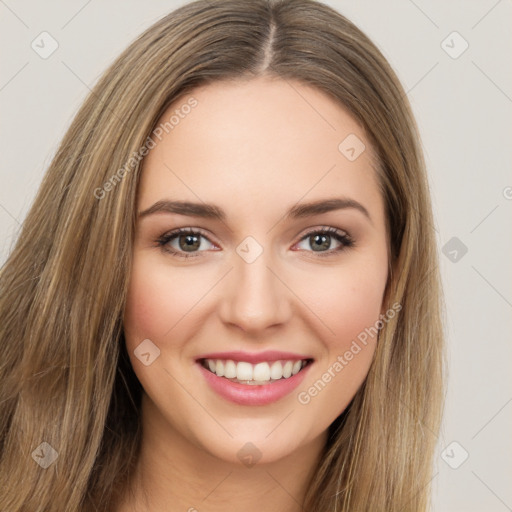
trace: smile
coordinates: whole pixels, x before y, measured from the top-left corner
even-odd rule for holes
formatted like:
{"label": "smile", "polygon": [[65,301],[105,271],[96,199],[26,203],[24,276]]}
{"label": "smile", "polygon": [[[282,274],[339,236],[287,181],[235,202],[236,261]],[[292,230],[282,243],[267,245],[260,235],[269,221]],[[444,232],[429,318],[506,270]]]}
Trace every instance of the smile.
{"label": "smile", "polygon": [[306,359],[302,360],[282,360],[262,362],[255,364],[245,361],[239,361],[215,359],[203,359],[199,361],[203,367],[219,377],[223,377],[233,382],[248,385],[262,385],[275,382],[283,379],[287,379],[297,374],[307,365],[310,360]]}
{"label": "smile", "polygon": [[214,392],[218,397],[238,405],[253,406],[263,406],[277,401],[289,395],[299,386],[314,363],[314,359],[308,356],[278,351],[268,351],[257,353],[250,353],[249,352],[221,352],[205,354],[196,359],[196,367],[210,390]]}

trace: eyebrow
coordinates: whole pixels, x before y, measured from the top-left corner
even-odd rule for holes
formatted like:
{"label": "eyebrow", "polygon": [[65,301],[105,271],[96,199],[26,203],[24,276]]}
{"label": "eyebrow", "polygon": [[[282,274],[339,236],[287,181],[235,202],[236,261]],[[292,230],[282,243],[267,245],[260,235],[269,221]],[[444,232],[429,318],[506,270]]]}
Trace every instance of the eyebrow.
{"label": "eyebrow", "polygon": [[[189,202],[190,201],[182,201],[160,200],[155,203],[150,207],[138,214],[138,218],[142,218],[157,213],[168,213],[217,220],[224,222],[227,218],[225,211],[221,208],[213,204]],[[329,198],[307,203],[296,204],[286,212],[284,219],[293,219],[306,218],[336,210],[349,209],[354,209],[364,214],[371,223],[373,222],[368,211],[361,203],[349,198],[341,197],[343,198]]]}

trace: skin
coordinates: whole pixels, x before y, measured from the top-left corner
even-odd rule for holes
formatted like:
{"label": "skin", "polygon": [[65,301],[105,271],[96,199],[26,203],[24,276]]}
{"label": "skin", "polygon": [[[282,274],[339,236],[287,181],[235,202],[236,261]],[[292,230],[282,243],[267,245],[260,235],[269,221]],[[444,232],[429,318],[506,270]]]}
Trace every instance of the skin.
{"label": "skin", "polygon": [[[143,429],[142,451],[132,489],[134,497],[127,498],[118,510],[212,512],[229,510],[298,512],[326,439],[327,428],[346,407],[367,376],[377,342],[375,336],[307,405],[298,402],[298,393],[311,387],[350,347],[354,339],[385,312],[383,300],[388,274],[388,263],[384,205],[371,161],[375,156],[363,130],[344,108],[316,89],[299,83],[266,77],[243,82],[218,82],[192,91],[199,104],[159,141],[145,158],[136,210],[140,212],[165,199],[212,203],[226,210],[226,221],[159,212],[138,219],[124,323],[127,347],[135,373],[145,389],[142,405]],[[300,388],[274,403],[262,406],[236,405],[215,394],[200,373],[194,359],[207,352],[233,350],[256,352],[275,349],[310,355],[315,360]],[[355,208],[345,208],[302,219],[284,219],[286,211],[295,204],[341,196],[360,202],[367,210],[372,220]],[[188,260],[168,253],[155,241],[174,228],[202,228],[201,246]],[[307,234],[311,229],[333,227],[349,234],[356,244],[339,252],[333,251],[341,245],[334,237],[327,241],[328,257]],[[349,161],[337,147],[351,132],[365,142],[366,150],[354,161]],[[264,251],[253,263],[247,263],[235,250],[247,236],[253,237]],[[160,356],[146,367],[133,353],[144,339],[150,339],[160,350]],[[261,452],[261,459],[251,468],[243,464],[236,453],[249,441]],[[188,95],[171,105],[162,118],[163,122],[190,97]],[[179,252],[179,237],[169,244]]]}

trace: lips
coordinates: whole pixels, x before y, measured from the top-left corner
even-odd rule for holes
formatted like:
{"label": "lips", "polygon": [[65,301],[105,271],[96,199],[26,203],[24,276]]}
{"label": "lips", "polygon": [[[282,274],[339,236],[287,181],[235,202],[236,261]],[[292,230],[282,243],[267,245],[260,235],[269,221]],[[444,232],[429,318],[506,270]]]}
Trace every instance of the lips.
{"label": "lips", "polygon": [[287,395],[300,384],[313,362],[313,358],[307,355],[278,351],[268,351],[257,353],[238,352],[221,352],[205,354],[196,359],[197,366],[212,390],[225,399],[240,405],[264,405],[278,400]]}

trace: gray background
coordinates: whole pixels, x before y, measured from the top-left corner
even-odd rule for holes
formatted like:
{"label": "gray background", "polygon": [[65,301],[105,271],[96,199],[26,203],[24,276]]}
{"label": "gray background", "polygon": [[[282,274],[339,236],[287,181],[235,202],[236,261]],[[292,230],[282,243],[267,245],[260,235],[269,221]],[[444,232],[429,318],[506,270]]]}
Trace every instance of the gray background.
{"label": "gray background", "polygon": [[[447,335],[450,372],[446,411],[436,454],[436,467],[433,475],[434,511],[512,511],[512,391],[510,334],[512,326],[511,232],[512,186],[511,160],[512,104],[511,36],[512,4],[511,0],[453,1],[326,1],[353,21],[373,39],[396,70],[412,104],[421,131],[432,190],[447,309]],[[0,0],[0,94],[1,116],[0,259],[4,262],[46,169],[78,106],[109,63],[144,29],[182,3],[171,0],[107,0],[62,0],[58,1]],[[30,46],[44,30],[50,33],[60,46],[45,60]],[[451,34],[456,30],[463,39]],[[459,56],[466,43],[470,46]]]}

